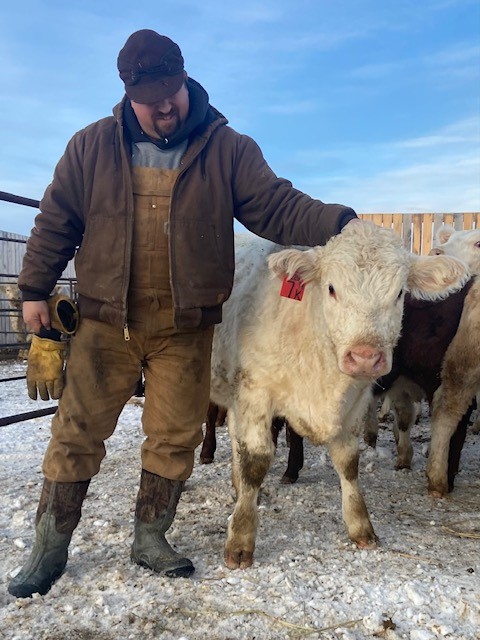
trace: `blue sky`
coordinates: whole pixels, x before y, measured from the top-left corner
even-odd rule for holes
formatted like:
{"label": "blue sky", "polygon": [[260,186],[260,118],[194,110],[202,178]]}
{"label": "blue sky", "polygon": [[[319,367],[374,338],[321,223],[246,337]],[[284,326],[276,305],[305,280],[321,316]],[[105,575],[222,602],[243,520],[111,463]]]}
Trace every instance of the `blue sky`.
{"label": "blue sky", "polygon": [[[27,1],[2,4],[0,11],[0,190],[40,200],[69,138],[86,125],[109,114],[124,92],[115,66],[118,52],[132,31],[149,27],[176,40],[183,51],[187,72],[207,89],[211,101],[237,130],[255,138],[275,173],[291,180],[296,187],[324,201],[345,203],[360,212],[480,211],[480,3],[476,0],[266,0],[172,0],[135,2],[76,1]],[[36,210],[0,202],[0,230],[28,235]]]}

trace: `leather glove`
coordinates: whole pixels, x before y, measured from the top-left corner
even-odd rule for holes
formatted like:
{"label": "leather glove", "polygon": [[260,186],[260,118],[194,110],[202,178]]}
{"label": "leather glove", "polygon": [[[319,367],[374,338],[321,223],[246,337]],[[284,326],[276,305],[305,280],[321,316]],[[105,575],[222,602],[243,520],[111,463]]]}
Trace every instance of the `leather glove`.
{"label": "leather glove", "polygon": [[28,394],[31,399],[37,400],[37,390],[42,400],[59,399],[63,391],[64,383],[63,372],[66,344],[61,342],[33,335],[27,362],[27,384]]}
{"label": "leather glove", "polygon": [[71,298],[60,295],[54,295],[47,300],[52,328],[68,335],[72,335],[77,331],[79,322],[79,314],[77,305]]}

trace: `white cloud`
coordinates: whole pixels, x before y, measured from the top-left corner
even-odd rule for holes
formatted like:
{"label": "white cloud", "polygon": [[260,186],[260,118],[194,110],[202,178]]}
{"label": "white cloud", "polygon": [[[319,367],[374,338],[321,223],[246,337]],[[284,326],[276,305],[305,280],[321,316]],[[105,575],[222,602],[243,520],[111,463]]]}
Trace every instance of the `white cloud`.
{"label": "white cloud", "polygon": [[439,148],[454,145],[463,145],[464,148],[471,148],[475,153],[475,148],[480,158],[480,116],[474,116],[449,124],[434,134],[405,140],[394,143],[393,147],[406,149],[408,148],[412,149]]}
{"label": "white cloud", "polygon": [[[297,153],[293,159],[296,164],[296,186],[313,196],[326,201],[344,202],[363,212],[385,211],[389,212],[480,211],[480,118],[473,116],[452,123],[426,136],[367,146],[318,151],[312,150]],[[312,169],[317,165],[317,176],[312,175]],[[308,171],[301,169],[308,166]]]}
{"label": "white cloud", "polygon": [[352,68],[349,73],[349,78],[360,81],[376,83],[381,82],[387,82],[391,79],[406,85],[411,84],[413,80],[421,79],[425,84],[425,88],[430,85],[442,83],[442,86],[452,88],[447,84],[455,81],[462,82],[473,82],[478,85],[480,81],[480,46],[466,42],[421,55],[409,55],[399,58],[396,51],[392,53],[395,59],[376,63],[367,64]]}
{"label": "white cloud", "polygon": [[480,211],[480,157],[451,156],[424,163],[412,164],[401,169],[386,171],[374,171],[369,175],[361,177],[349,175],[337,176],[326,181],[314,181],[303,187],[312,195],[327,201],[338,201],[349,205],[362,212],[447,212]]}
{"label": "white cloud", "polygon": [[424,61],[429,64],[438,66],[451,65],[468,64],[472,62],[478,63],[480,59],[480,46],[461,43],[455,46],[445,49],[424,57]]}

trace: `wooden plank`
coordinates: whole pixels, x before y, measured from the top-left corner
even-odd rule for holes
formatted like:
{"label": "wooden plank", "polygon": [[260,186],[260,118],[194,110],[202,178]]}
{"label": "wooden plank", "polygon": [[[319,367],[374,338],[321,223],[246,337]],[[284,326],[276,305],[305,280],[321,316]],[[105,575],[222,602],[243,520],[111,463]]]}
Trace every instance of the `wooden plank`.
{"label": "wooden plank", "polygon": [[402,232],[401,236],[402,236],[404,242],[404,246],[410,251],[412,250],[412,214],[404,214],[402,218]]}
{"label": "wooden plank", "polygon": [[372,219],[373,223],[379,226],[383,226],[383,215],[382,213],[372,214]]}
{"label": "wooden plank", "polygon": [[422,254],[421,253],[422,247],[422,214],[412,214],[413,222],[413,231],[412,252],[418,255]]}
{"label": "wooden plank", "polygon": [[423,225],[422,244],[421,255],[427,255],[432,248],[433,244],[433,233],[434,213],[429,213],[427,214],[423,214]]}
{"label": "wooden plank", "polygon": [[470,230],[474,229],[475,215],[476,214],[470,213],[466,213],[464,214],[463,215],[463,229],[466,230]]}
{"label": "wooden plank", "polygon": [[444,213],[443,216],[443,223],[446,225],[454,226],[454,214],[448,213]]}
{"label": "wooden plank", "polygon": [[463,216],[463,226],[464,230],[471,230],[473,227],[473,215],[466,212]]}
{"label": "wooden plank", "polygon": [[401,237],[403,237],[403,214],[392,214],[393,224],[393,228],[396,233]]}
{"label": "wooden plank", "polygon": [[385,228],[392,229],[393,227],[393,219],[395,214],[391,213],[384,213],[383,216],[383,225]]}

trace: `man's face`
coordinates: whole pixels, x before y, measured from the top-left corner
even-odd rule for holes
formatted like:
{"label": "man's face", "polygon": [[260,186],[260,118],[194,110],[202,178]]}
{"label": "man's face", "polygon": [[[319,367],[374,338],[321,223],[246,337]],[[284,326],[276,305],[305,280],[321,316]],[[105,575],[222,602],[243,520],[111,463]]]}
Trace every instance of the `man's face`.
{"label": "man's face", "polygon": [[181,126],[185,121],[188,115],[189,109],[189,94],[185,81],[181,88],[173,95],[167,98],[152,103],[144,104],[131,101],[132,107],[143,131],[152,138],[158,139],[171,137]]}

